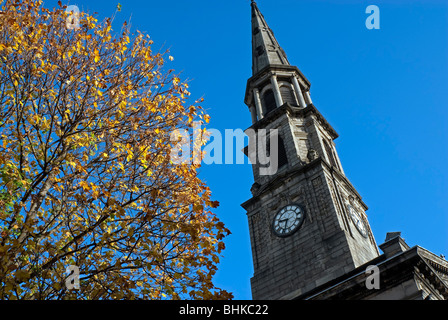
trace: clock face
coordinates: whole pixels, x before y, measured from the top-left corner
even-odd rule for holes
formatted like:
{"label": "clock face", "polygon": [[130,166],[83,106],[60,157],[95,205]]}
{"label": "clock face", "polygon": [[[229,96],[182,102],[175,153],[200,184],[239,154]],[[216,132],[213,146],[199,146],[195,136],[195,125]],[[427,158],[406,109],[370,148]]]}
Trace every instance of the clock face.
{"label": "clock face", "polygon": [[303,222],[305,217],[304,210],[298,205],[294,204],[290,204],[281,209],[275,216],[273,222],[273,231],[277,236],[284,237],[289,236],[299,228]]}
{"label": "clock face", "polygon": [[347,204],[348,209],[350,214],[350,216],[357,229],[363,237],[367,237],[367,228],[361,216],[357,210],[352,206],[349,204]]}

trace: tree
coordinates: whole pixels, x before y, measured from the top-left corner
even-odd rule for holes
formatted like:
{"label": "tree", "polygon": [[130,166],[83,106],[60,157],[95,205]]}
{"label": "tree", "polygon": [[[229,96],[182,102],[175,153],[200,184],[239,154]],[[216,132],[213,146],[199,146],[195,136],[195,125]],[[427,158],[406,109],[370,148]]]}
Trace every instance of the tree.
{"label": "tree", "polygon": [[[232,298],[231,294],[216,287],[212,281],[229,231],[211,210],[219,204],[211,199],[211,192],[198,176],[199,164],[176,164],[169,158],[174,142],[170,142],[170,133],[178,129],[191,129],[193,121],[209,121],[199,104],[187,105],[188,87],[173,71],[164,69],[167,52],[153,52],[149,37],[139,32],[132,33],[125,23],[118,35],[112,32],[112,18],[99,23],[93,15],[80,13],[78,17],[66,12],[65,5],[50,10],[43,7],[42,1],[7,0],[2,3],[0,18],[0,297],[4,299],[177,299],[182,298],[205,299]],[[76,265],[80,272],[80,290],[68,290],[66,267]]]}

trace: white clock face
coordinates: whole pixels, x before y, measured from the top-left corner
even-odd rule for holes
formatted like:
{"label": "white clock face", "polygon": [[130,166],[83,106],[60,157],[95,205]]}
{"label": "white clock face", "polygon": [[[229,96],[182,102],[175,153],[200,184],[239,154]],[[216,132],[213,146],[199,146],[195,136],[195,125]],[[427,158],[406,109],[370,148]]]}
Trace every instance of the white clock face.
{"label": "white clock face", "polygon": [[300,227],[303,222],[305,217],[304,212],[301,207],[295,204],[291,204],[284,207],[275,215],[273,223],[273,231],[277,236],[284,237],[290,235],[294,232]]}
{"label": "white clock face", "polygon": [[357,229],[363,237],[367,237],[367,228],[361,216],[355,208],[349,204],[347,204],[347,206],[349,210],[350,216]]}

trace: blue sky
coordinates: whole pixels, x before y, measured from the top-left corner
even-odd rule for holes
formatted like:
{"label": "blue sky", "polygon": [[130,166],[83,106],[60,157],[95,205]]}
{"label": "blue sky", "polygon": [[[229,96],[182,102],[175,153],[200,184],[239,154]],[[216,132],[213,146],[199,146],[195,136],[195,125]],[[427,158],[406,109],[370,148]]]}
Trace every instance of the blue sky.
{"label": "blue sky", "polygon": [[[444,0],[391,0],[387,1],[337,0],[257,0],[258,5],[292,64],[297,66],[311,82],[311,95],[315,105],[340,135],[335,144],[345,172],[368,206],[369,221],[378,244],[383,243],[387,231],[400,231],[410,246],[419,245],[437,254],[448,255],[448,89],[448,2]],[[243,102],[246,83],[251,74],[250,0],[213,1],[209,0],[172,1],[95,1],[76,0],[66,4],[76,5],[83,11],[98,13],[99,18],[111,16],[119,2],[123,8],[117,15],[114,28],[118,31],[122,20],[130,21],[133,28],[148,33],[155,42],[154,47],[169,48],[174,59],[169,66],[182,73],[182,79],[189,79],[193,99],[204,97],[203,105],[212,117],[209,127],[220,130],[250,127],[250,114]],[[216,279],[217,285],[233,292],[236,299],[251,299],[249,280],[253,272],[246,214],[239,204],[250,198],[250,188],[253,182],[252,171],[249,165],[223,165],[205,165],[201,170],[201,176],[209,184],[215,199],[222,205],[215,212],[233,233],[226,240],[226,249]],[[373,4],[380,8],[380,30],[369,30],[365,27],[366,7]],[[46,1],[46,7],[53,7],[58,1]]]}

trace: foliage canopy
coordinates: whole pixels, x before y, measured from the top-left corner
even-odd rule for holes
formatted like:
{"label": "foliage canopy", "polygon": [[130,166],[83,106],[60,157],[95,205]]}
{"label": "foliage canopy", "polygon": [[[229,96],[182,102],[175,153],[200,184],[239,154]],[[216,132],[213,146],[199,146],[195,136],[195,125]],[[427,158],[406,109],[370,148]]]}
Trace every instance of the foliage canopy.
{"label": "foliage canopy", "polygon": [[[71,18],[62,5],[51,10],[44,8],[41,1],[7,1],[1,4],[0,27],[0,298],[7,299],[175,299],[184,298],[205,299],[232,298],[231,294],[214,286],[212,279],[224,246],[223,238],[230,233],[211,210],[219,204],[211,199],[210,190],[198,176],[198,164],[174,164],[170,157],[170,133],[179,128],[190,129],[194,120],[208,122],[208,117],[197,103],[187,106],[188,88],[172,71],[163,69],[167,53],[153,52],[150,37],[139,32],[132,34],[126,24],[118,34],[113,34],[111,18],[99,23],[93,15],[80,13],[78,27],[67,28]],[[74,264],[80,268],[80,290],[71,291],[66,288],[66,267]]]}

